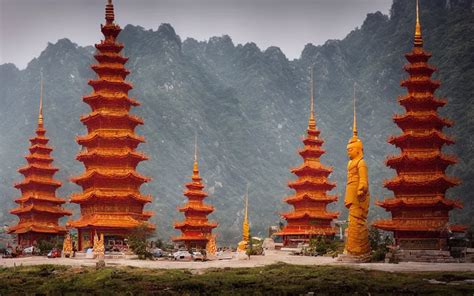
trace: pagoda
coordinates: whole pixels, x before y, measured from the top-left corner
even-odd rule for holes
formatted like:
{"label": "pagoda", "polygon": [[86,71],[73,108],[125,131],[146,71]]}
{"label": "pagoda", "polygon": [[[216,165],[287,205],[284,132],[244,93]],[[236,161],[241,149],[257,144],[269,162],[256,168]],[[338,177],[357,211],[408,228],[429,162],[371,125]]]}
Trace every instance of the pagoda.
{"label": "pagoda", "polygon": [[405,114],[393,116],[394,121],[402,131],[401,135],[390,137],[388,142],[400,149],[401,153],[395,156],[389,156],[386,161],[386,165],[397,171],[397,176],[385,182],[384,186],[394,192],[394,197],[376,203],[391,214],[391,219],[375,221],[374,226],[381,229],[393,232],[396,244],[403,250],[445,250],[447,246],[448,231],[465,231],[465,226],[449,224],[449,211],[455,208],[462,208],[461,204],[457,201],[446,198],[445,194],[448,189],[459,184],[459,180],[446,175],[445,171],[448,166],[457,163],[456,157],[442,153],[442,146],[453,144],[453,140],[442,132],[444,127],[450,127],[453,123],[439,115],[437,110],[446,104],[446,100],[434,97],[434,92],[440,85],[439,81],[432,80],[431,75],[437,70],[427,63],[432,54],[424,50],[417,1],[416,6],[416,25],[413,50],[405,55],[409,63],[404,68],[410,76],[401,82],[401,86],[406,88],[408,93],[397,100],[406,109]]}
{"label": "pagoda", "polygon": [[92,239],[96,233],[104,234],[106,244],[116,244],[123,245],[125,237],[138,226],[143,227],[150,231],[154,229],[154,225],[146,221],[151,217],[153,213],[144,211],[144,206],[152,200],[150,196],[145,196],[140,193],[140,186],[151,179],[137,173],[136,168],[139,163],[147,158],[144,154],[136,151],[137,146],[144,141],[144,137],[136,135],[134,131],[137,125],[143,124],[142,119],[129,113],[131,108],[140,104],[134,99],[128,97],[128,91],[132,90],[132,85],[124,79],[130,73],[124,66],[128,59],[119,53],[125,46],[115,40],[122,29],[114,21],[114,8],[111,0],[109,0],[105,10],[106,24],[100,26],[105,39],[95,45],[97,52],[94,58],[99,62],[90,67],[97,73],[97,78],[87,83],[94,89],[91,94],[83,97],[83,101],[91,107],[91,113],[81,117],[81,122],[87,127],[88,135],[77,137],[77,142],[84,147],[81,152],[77,155],[77,159],[84,164],[86,170],[83,174],[71,180],[83,188],[82,193],[71,195],[71,202],[79,204],[81,209],[81,215],[78,220],[70,222],[70,226],[78,229],[79,250],[92,246]]}
{"label": "pagoda", "polygon": [[172,238],[173,241],[184,246],[189,249],[193,248],[200,249],[205,249],[208,242],[212,237],[212,229],[219,225],[215,222],[208,221],[207,216],[214,211],[214,207],[203,202],[208,195],[207,193],[203,191],[204,187],[202,183],[202,179],[199,174],[197,154],[197,144],[195,144],[195,150],[193,170],[193,174],[191,178],[191,182],[185,184],[186,189],[183,194],[188,198],[188,202],[183,206],[177,209],[185,214],[185,221],[175,223],[174,228],[179,230],[183,233],[179,236]]}
{"label": "pagoda", "polygon": [[313,68],[311,68],[311,95],[310,116],[307,131],[307,135],[303,141],[305,147],[298,152],[303,159],[303,164],[298,167],[290,171],[297,176],[297,180],[289,182],[288,185],[291,189],[296,190],[294,194],[284,199],[284,201],[293,206],[294,210],[281,215],[287,221],[287,225],[274,235],[282,236],[284,245],[295,245],[300,242],[308,242],[311,238],[319,236],[329,237],[333,237],[335,233],[335,229],[331,224],[332,220],[338,217],[338,212],[327,212],[327,205],[333,202],[337,201],[337,196],[327,194],[327,192],[335,188],[336,184],[328,181],[328,176],[332,172],[332,168],[325,166],[320,162],[320,157],[326,152],[321,148],[324,142],[320,137],[320,132],[317,128],[314,113],[314,98],[313,75]]}
{"label": "pagoda", "polygon": [[64,209],[62,206],[66,201],[64,199],[56,197],[56,190],[61,186],[61,182],[53,178],[58,169],[52,165],[53,159],[50,155],[53,149],[48,144],[49,140],[46,136],[43,119],[43,82],[41,78],[40,107],[36,132],[36,136],[30,139],[31,145],[29,149],[30,153],[26,156],[27,164],[17,171],[25,177],[22,182],[15,184],[15,187],[21,191],[21,197],[14,200],[19,206],[9,212],[18,216],[20,220],[17,225],[8,228],[8,233],[17,234],[18,244],[25,247],[33,245],[42,240],[49,240],[62,236],[67,232],[65,226],[59,226],[58,220],[63,217],[71,215],[70,211]]}

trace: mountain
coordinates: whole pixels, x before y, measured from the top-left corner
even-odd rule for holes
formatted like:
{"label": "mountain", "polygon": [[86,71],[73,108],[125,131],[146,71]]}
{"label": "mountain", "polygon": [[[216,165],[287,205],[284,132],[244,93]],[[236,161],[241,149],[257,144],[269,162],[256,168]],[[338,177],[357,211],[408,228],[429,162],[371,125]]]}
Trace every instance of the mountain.
{"label": "mountain", "polygon": [[[405,92],[398,84],[406,75],[402,68],[406,62],[403,55],[411,49],[414,26],[414,1],[394,0],[389,17],[379,12],[369,14],[360,28],[356,28],[342,40],[329,40],[322,46],[306,45],[300,58],[289,61],[277,46],[262,51],[254,43],[234,44],[229,36],[213,37],[207,41],[181,40],[170,24],[163,24],[156,30],[146,30],[138,26],[127,25],[119,37],[125,45],[124,55],[130,58],[127,66],[131,72],[128,79],[135,86],[130,94],[143,104],[132,111],[146,121],[136,132],[145,136],[147,142],[138,147],[151,157],[137,168],[145,175],[152,177],[153,181],[143,186],[143,192],[153,194],[154,202],[147,207],[155,212],[152,222],[157,223],[157,236],[166,240],[175,233],[171,223],[182,218],[176,207],[186,201],[182,191],[192,172],[194,134],[198,135],[200,168],[210,197],[207,201],[217,207],[211,217],[219,222],[218,240],[222,245],[239,241],[243,212],[243,196],[248,183],[252,235],[266,235],[268,226],[278,224],[280,212],[286,211],[289,207],[281,200],[291,192],[285,184],[293,177],[289,170],[302,162],[296,150],[302,147],[301,138],[305,131],[309,114],[309,67],[315,64],[315,106],[317,125],[325,142],[322,162],[335,168],[329,179],[338,183],[334,191],[341,199],[331,207],[341,211],[341,220],[348,214],[343,205],[347,161],[345,146],[351,135],[352,113],[352,84],[356,83],[359,134],[364,143],[369,170],[371,197],[375,201],[392,195],[381,184],[395,173],[384,165],[386,155],[397,153],[396,149],[385,141],[389,136],[400,133],[390,117],[402,111],[395,98]],[[67,180],[83,171],[82,164],[74,159],[80,148],[73,138],[86,132],[78,118],[89,108],[80,98],[91,91],[86,81],[95,77],[89,66],[93,61],[93,47],[80,47],[65,38],[54,44],[49,44],[39,57],[34,59],[21,71],[11,64],[0,65],[0,136],[0,189],[3,206],[0,212],[0,223],[14,224],[16,217],[8,214],[18,193],[12,183],[21,179],[16,170],[21,165],[36,124],[39,95],[39,74],[42,69],[45,80],[44,102],[45,125],[54,148],[55,163],[60,169],[58,177],[64,184],[57,193],[65,197],[81,189]],[[462,178],[463,184],[449,191],[449,196],[463,200],[465,207],[452,213],[453,221],[474,226],[472,193],[474,189],[474,113],[472,99],[474,92],[474,21],[472,0],[433,0],[423,2],[421,17],[426,48],[434,54],[431,63],[439,68],[434,77],[443,83],[436,95],[448,98],[448,105],[440,110],[442,115],[454,120],[456,124],[446,132],[456,138],[456,144],[447,149],[459,156],[459,163],[449,169],[449,174]],[[386,216],[385,211],[372,203],[370,219]],[[78,215],[78,206],[68,205]]]}

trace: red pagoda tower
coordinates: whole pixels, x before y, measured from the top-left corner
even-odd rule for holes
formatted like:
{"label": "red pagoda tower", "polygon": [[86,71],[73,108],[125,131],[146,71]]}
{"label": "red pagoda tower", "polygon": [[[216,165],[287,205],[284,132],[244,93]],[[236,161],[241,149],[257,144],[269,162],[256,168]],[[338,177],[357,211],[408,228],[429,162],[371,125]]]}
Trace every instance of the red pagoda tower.
{"label": "red pagoda tower", "polygon": [[46,132],[43,122],[42,102],[43,82],[41,78],[41,85],[40,106],[38,120],[38,125],[36,131],[36,136],[30,139],[31,145],[29,149],[30,153],[25,157],[27,161],[27,165],[17,170],[25,177],[22,182],[15,184],[15,188],[21,190],[21,197],[14,200],[20,206],[9,212],[18,216],[20,220],[18,224],[9,228],[9,233],[18,235],[18,244],[25,247],[30,246],[41,240],[50,240],[55,237],[62,236],[66,233],[66,227],[58,225],[58,219],[71,215],[70,211],[64,209],[61,205],[65,203],[65,200],[57,197],[55,192],[61,186],[61,182],[52,178],[58,169],[52,165],[53,159],[50,155],[53,149],[48,145],[49,139],[45,136]]}
{"label": "red pagoda tower", "polygon": [[88,135],[77,137],[77,141],[83,148],[76,158],[84,164],[86,171],[81,175],[71,180],[83,188],[83,193],[71,195],[71,201],[80,205],[81,209],[81,215],[79,219],[68,224],[78,229],[79,245],[79,251],[90,245],[96,232],[103,233],[107,244],[111,240],[116,244],[123,244],[123,238],[139,225],[145,225],[151,231],[155,226],[147,222],[152,213],[143,211],[145,204],[151,202],[151,197],[142,195],[139,189],[141,185],[150,179],[137,173],[136,166],[142,161],[148,158],[135,150],[140,143],[144,142],[144,138],[135,134],[134,130],[136,126],[143,123],[142,119],[129,113],[131,107],[140,105],[136,100],[128,97],[128,91],[132,90],[132,85],[124,79],[130,73],[124,66],[128,59],[124,57],[120,53],[124,46],[115,40],[122,29],[114,22],[114,8],[111,0],[109,0],[105,12],[106,24],[101,26],[101,30],[105,38],[95,46],[97,50],[95,57],[98,62],[90,67],[97,73],[97,79],[87,82],[93,89],[93,93],[82,98],[91,108],[91,113],[81,117],[81,122],[87,127]]}
{"label": "red pagoda tower", "polygon": [[202,201],[209,195],[203,191],[204,186],[202,183],[202,179],[199,174],[197,155],[197,145],[195,145],[195,151],[192,180],[191,182],[185,184],[186,188],[184,195],[188,198],[188,202],[183,206],[178,209],[185,214],[185,221],[175,223],[173,228],[178,229],[183,233],[180,236],[172,238],[172,241],[183,244],[188,248],[206,249],[207,242],[211,239],[212,233],[212,229],[218,226],[217,222],[209,221],[208,220],[207,216],[214,211],[214,207],[206,204]]}
{"label": "red pagoda tower", "polygon": [[327,204],[337,201],[337,196],[329,195],[326,193],[336,187],[336,184],[328,181],[328,176],[332,172],[332,168],[324,166],[320,161],[320,157],[326,152],[321,147],[324,142],[319,136],[320,132],[316,127],[314,111],[313,67],[311,70],[311,102],[310,115],[306,138],[303,140],[304,148],[299,151],[304,163],[300,166],[290,171],[298,177],[295,181],[289,182],[288,186],[296,191],[295,194],[284,199],[284,201],[293,206],[294,210],[291,212],[281,214],[287,220],[287,224],[281,231],[274,234],[283,237],[284,246],[295,245],[299,242],[306,242],[313,237],[320,236],[332,237],[335,233],[335,229],[331,224],[332,220],[338,217],[338,212],[327,212]]}
{"label": "red pagoda tower", "polygon": [[406,250],[442,250],[446,248],[448,231],[463,231],[465,227],[458,225],[449,225],[449,210],[462,207],[461,203],[446,198],[445,194],[448,189],[460,183],[458,180],[447,176],[444,172],[448,166],[456,163],[456,157],[442,153],[442,146],[454,143],[452,139],[443,133],[442,128],[452,126],[452,121],[439,116],[437,109],[445,105],[447,100],[435,98],[434,92],[440,85],[439,81],[432,80],[431,75],[437,70],[427,63],[432,54],[423,49],[423,42],[419,17],[417,0],[416,9],[416,26],[413,50],[405,55],[409,63],[404,67],[409,75],[408,79],[402,81],[401,86],[406,88],[408,93],[397,100],[407,111],[401,115],[394,115],[393,120],[402,131],[401,135],[391,137],[387,142],[401,149],[400,155],[387,157],[386,165],[396,170],[397,176],[385,182],[384,186],[394,192],[394,197],[376,203],[391,213],[392,219],[375,221],[374,226],[381,229],[393,232],[397,245]]}

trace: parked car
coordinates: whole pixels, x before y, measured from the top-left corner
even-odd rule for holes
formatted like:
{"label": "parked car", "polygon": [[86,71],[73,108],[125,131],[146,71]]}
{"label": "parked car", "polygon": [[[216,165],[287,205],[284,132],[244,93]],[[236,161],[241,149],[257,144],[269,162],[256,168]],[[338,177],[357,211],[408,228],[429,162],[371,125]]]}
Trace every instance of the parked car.
{"label": "parked car", "polygon": [[55,248],[53,248],[47,255],[48,258],[57,258],[61,257],[61,251],[59,249]]}
{"label": "parked car", "polygon": [[174,253],[173,252],[173,256],[174,260],[187,260],[191,261],[193,258],[191,253],[185,250],[181,250]]}
{"label": "parked car", "polygon": [[13,258],[17,257],[17,253],[15,251],[12,247],[7,247],[5,250],[4,254],[3,254],[2,258]]}
{"label": "parked car", "polygon": [[150,250],[151,254],[153,255],[153,257],[157,258],[165,256],[164,255],[163,250],[162,250],[159,248],[154,248]]}
{"label": "parked car", "polygon": [[24,256],[25,255],[34,255],[39,253],[39,249],[33,246],[29,246],[31,247],[24,248],[22,252]]}
{"label": "parked car", "polygon": [[204,255],[200,252],[199,251],[195,251],[193,252],[192,253],[192,257],[194,261],[205,261],[206,259]]}

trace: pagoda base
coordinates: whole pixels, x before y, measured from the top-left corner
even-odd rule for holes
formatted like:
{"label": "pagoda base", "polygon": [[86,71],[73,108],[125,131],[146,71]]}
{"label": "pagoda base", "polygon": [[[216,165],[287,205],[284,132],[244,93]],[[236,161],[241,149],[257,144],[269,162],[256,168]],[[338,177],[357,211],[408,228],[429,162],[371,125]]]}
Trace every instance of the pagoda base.
{"label": "pagoda base", "polygon": [[391,262],[418,262],[441,263],[460,263],[459,259],[453,258],[449,251],[439,250],[409,250],[400,249],[391,251],[387,254],[386,261]]}
{"label": "pagoda base", "polygon": [[283,232],[280,232],[275,234],[275,236],[281,236],[282,238],[284,248],[285,247],[290,247],[295,248],[300,246],[303,244],[308,244],[311,240],[312,239],[316,239],[320,237],[326,240],[333,240],[334,238],[334,233],[325,234],[321,235],[316,235],[311,233],[305,234],[306,233],[298,234],[287,234]]}
{"label": "pagoda base", "polygon": [[23,247],[24,248],[39,244],[42,241],[55,242],[63,240],[64,234],[63,232],[59,233],[47,233],[29,232],[25,232],[27,233],[22,233],[17,235],[17,244]]}
{"label": "pagoda base", "polygon": [[336,260],[339,262],[344,263],[363,263],[370,262],[371,256],[371,254],[369,253],[361,255],[355,255],[346,253],[344,254],[339,254]]}
{"label": "pagoda base", "polygon": [[184,248],[188,250],[205,250],[207,245],[207,241],[205,240],[187,241],[175,240],[174,242],[176,247],[180,248]]}
{"label": "pagoda base", "polygon": [[104,245],[107,252],[125,252],[129,250],[127,242],[128,242],[127,237],[131,235],[136,230],[133,228],[78,228],[78,251],[84,251],[88,248],[91,248],[93,244],[93,240],[95,233],[104,234]]}

